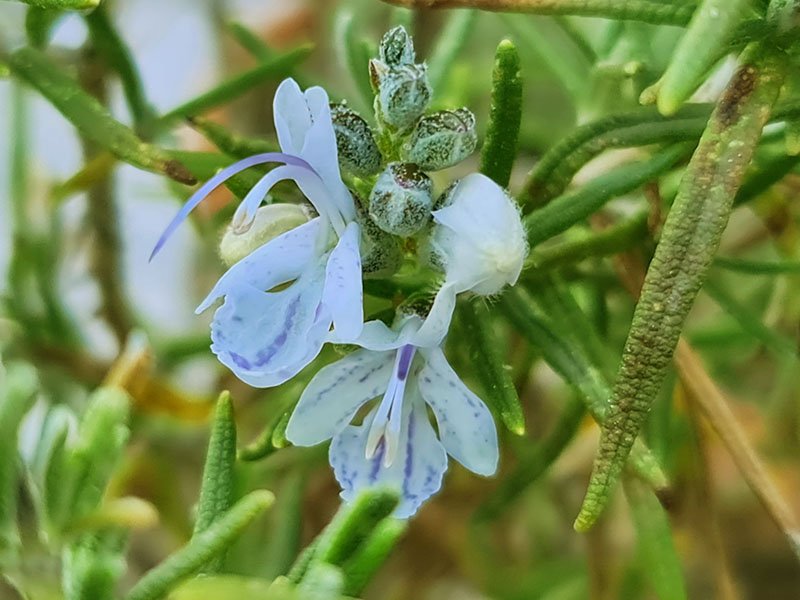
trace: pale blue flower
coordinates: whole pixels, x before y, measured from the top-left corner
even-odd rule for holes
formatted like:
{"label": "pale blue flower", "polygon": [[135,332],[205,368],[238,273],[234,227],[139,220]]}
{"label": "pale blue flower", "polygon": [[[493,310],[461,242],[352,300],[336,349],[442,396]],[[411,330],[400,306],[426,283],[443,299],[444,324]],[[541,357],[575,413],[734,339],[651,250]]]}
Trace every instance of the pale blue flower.
{"label": "pale blue flower", "polygon": [[[448,363],[440,346],[449,325],[450,315],[439,306],[424,321],[418,316],[408,316],[392,330],[378,320],[367,323],[357,342],[362,348],[321,370],[309,383],[291,417],[286,430],[287,439],[296,445],[311,446],[332,438],[328,456],[346,501],[352,500],[362,488],[387,485],[399,491],[401,498],[395,516],[405,518],[413,515],[424,501],[439,490],[448,462],[447,453],[474,473],[487,476],[495,472],[498,460],[498,444],[495,424],[485,404],[467,388]],[[350,423],[361,407],[377,397],[383,397],[366,415],[360,425]],[[438,425],[438,437],[429,419],[427,407],[431,408]]]}
{"label": "pale blue flower", "polygon": [[[212,352],[242,380],[255,387],[268,387],[281,384],[292,377],[316,357],[325,341],[347,342],[357,338],[363,326],[360,232],[353,199],[340,177],[335,136],[332,124],[327,93],[322,88],[314,87],[302,92],[294,80],[286,79],[279,87],[274,98],[274,120],[282,152],[260,154],[238,162],[223,170],[204,185],[192,196],[169,225],[155,247],[154,255],[176,228],[213,189],[235,174],[254,165],[273,162],[284,163],[266,174],[245,197],[234,215],[232,226],[234,231],[244,233],[249,229],[268,191],[279,181],[293,180],[314,206],[320,216],[269,241],[235,264],[224,274],[196,311],[201,313],[220,297],[225,301],[216,311],[211,328]],[[271,289],[291,282],[278,292]]]}

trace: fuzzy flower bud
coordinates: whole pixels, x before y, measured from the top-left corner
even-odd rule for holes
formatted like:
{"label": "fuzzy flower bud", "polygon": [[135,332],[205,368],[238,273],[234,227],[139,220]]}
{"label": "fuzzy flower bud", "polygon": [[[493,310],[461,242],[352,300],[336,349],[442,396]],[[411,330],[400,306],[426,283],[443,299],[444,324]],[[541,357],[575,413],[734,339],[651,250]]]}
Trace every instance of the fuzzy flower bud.
{"label": "fuzzy flower bud", "polygon": [[426,64],[418,65],[414,64],[390,66],[380,60],[372,59],[370,63],[370,74],[373,86],[377,92],[375,102],[377,115],[382,121],[398,130],[409,129],[424,112],[430,100],[432,92],[428,79]]}
{"label": "fuzzy flower bud", "polygon": [[504,190],[485,175],[474,173],[459,181],[436,205],[443,206],[432,213],[436,225],[431,236],[429,254],[444,267],[447,282],[452,283],[457,291],[470,291],[482,295],[497,294],[506,284],[515,285],[521,271],[528,249],[526,234],[516,205]]}
{"label": "fuzzy flower bud", "polygon": [[397,26],[386,33],[381,40],[379,50],[379,56],[381,61],[390,66],[406,65],[415,63],[415,53],[412,40],[406,31],[403,26]]}
{"label": "fuzzy flower bud", "polygon": [[403,146],[402,153],[404,160],[418,164],[423,170],[434,171],[453,166],[463,160],[473,152],[477,144],[477,135],[475,129],[475,117],[467,108],[462,108],[455,110],[445,110],[421,117]]}
{"label": "fuzzy flower bud", "polygon": [[306,208],[295,204],[280,203],[263,206],[257,210],[252,224],[245,232],[237,233],[233,227],[229,226],[224,233],[219,246],[219,254],[224,263],[230,267],[269,241],[288,231],[309,221],[311,216]]}
{"label": "fuzzy flower bud", "polygon": [[358,208],[357,220],[361,226],[362,235],[360,248],[362,271],[364,278],[383,278],[392,276],[401,266],[403,257],[400,239],[381,230],[363,209]]}
{"label": "fuzzy flower bud", "polygon": [[382,159],[381,155],[370,128],[366,121],[354,111],[343,104],[331,105],[331,114],[337,145],[339,165],[342,169],[360,177],[371,176],[380,170]]}
{"label": "fuzzy flower bud", "polygon": [[432,180],[415,165],[404,163],[393,163],[388,165],[378,179],[370,195],[369,204],[369,215],[380,229],[391,234],[406,237],[415,234],[429,221],[432,204]]}

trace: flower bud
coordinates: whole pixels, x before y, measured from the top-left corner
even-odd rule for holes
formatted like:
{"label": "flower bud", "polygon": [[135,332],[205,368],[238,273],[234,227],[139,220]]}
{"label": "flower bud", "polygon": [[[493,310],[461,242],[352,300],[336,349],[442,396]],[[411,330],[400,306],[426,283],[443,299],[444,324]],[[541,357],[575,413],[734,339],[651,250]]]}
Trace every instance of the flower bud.
{"label": "flower bud", "polygon": [[382,121],[398,130],[409,129],[424,112],[430,100],[432,91],[428,81],[426,64],[418,65],[414,64],[390,66],[382,61],[372,59],[370,63],[370,73],[373,86],[377,91],[375,102],[377,115]]}
{"label": "flower bud", "polygon": [[360,207],[357,214],[358,221],[362,228],[362,235],[360,248],[362,271],[365,278],[383,278],[392,276],[401,266],[403,257],[400,239],[383,231],[369,217]]}
{"label": "flower bud", "polygon": [[369,126],[365,120],[354,111],[343,104],[331,105],[331,115],[336,139],[339,165],[342,169],[360,177],[364,177],[377,173],[380,169],[382,158]]}
{"label": "flower bud", "polygon": [[379,48],[379,56],[381,61],[390,66],[394,66],[412,64],[415,62],[415,53],[412,39],[402,26],[397,26],[386,33],[381,40]]}
{"label": "flower bud", "polygon": [[447,282],[454,284],[457,292],[470,290],[476,294],[489,295],[497,293],[507,284],[513,285],[519,277],[528,249],[526,234],[516,204],[503,189],[486,176],[474,173],[459,181],[446,196],[436,203],[445,205],[432,213],[436,224],[431,235],[428,252],[434,263],[440,263],[444,268]]}
{"label": "flower bud", "polygon": [[257,210],[252,225],[244,233],[236,233],[233,227],[229,226],[224,233],[219,246],[219,254],[224,263],[230,267],[269,241],[290,230],[305,223],[310,220],[310,215],[307,209],[299,205],[293,204],[282,203],[263,206]]}
{"label": "flower bud", "polygon": [[404,237],[410,236],[416,233],[429,221],[432,204],[432,180],[415,165],[404,163],[390,163],[379,177],[370,195],[369,214],[378,227],[385,232]]}
{"label": "flower bud", "polygon": [[403,146],[402,153],[404,160],[418,164],[424,171],[435,171],[452,166],[463,160],[473,152],[477,143],[477,135],[475,129],[475,117],[467,108],[441,111],[421,117]]}

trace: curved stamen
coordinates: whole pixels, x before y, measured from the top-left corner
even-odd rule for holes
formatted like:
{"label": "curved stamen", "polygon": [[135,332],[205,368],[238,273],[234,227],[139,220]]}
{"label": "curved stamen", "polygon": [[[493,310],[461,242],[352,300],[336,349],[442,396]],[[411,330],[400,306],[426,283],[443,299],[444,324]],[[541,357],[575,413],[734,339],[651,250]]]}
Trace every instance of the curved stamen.
{"label": "curved stamen", "polygon": [[189,198],[166,228],[155,245],[149,259],[151,261],[161,249],[177,228],[188,216],[193,209],[197,206],[217,187],[236,174],[252,166],[273,162],[277,162],[304,168],[309,170],[320,177],[309,163],[301,158],[293,155],[279,152],[269,152],[255,155],[236,162],[221,170],[205,183]]}
{"label": "curved stamen", "polygon": [[381,439],[384,443],[385,449],[383,457],[384,467],[390,467],[396,455],[399,443],[404,394],[410,368],[416,349],[414,345],[405,345],[398,350],[395,360],[393,374],[370,429],[367,441],[365,454],[367,459],[371,459],[375,454]]}

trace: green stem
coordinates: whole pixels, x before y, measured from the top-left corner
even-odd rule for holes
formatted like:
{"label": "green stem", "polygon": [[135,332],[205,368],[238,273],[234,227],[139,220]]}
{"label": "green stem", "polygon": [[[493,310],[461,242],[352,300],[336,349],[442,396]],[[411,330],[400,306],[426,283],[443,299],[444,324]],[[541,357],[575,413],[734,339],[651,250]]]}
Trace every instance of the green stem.
{"label": "green stem", "polygon": [[736,194],[782,84],[785,59],[772,49],[757,44],[748,48],[742,59],[742,65],[719,101],[683,178],[646,277],[634,315],[612,397],[610,414],[601,437],[600,447],[582,509],[575,522],[576,530],[584,531],[591,527],[608,502],[638,432],[663,381],[679,338],[683,323],[701,287],[716,252]]}

